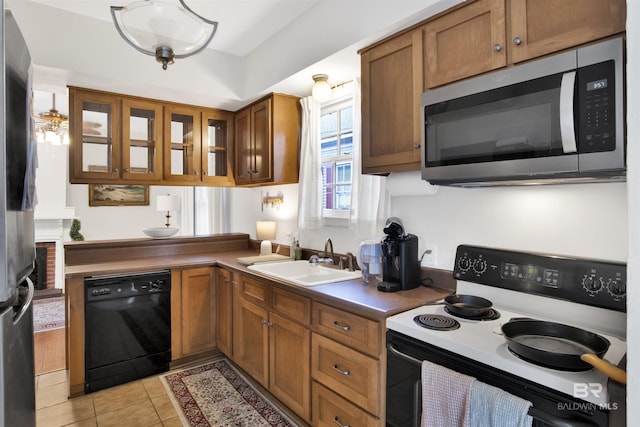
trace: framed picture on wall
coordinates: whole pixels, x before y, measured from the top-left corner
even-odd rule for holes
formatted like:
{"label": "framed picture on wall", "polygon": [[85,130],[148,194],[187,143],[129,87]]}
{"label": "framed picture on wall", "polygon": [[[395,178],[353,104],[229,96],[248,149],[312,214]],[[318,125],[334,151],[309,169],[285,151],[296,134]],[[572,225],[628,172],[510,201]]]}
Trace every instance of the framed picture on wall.
{"label": "framed picture on wall", "polygon": [[149,205],[149,185],[101,184],[89,184],[89,206],[145,206]]}

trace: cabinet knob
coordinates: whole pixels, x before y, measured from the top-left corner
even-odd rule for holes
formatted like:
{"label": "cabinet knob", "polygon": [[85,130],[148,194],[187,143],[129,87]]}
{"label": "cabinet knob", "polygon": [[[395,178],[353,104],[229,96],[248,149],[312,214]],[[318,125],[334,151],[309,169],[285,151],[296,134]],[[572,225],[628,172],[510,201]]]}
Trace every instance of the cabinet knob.
{"label": "cabinet knob", "polygon": [[113,172],[119,172],[119,169],[117,168],[113,168]]}
{"label": "cabinet knob", "polygon": [[422,144],[414,144],[413,148],[416,149],[420,149],[421,145]]}
{"label": "cabinet knob", "polygon": [[122,169],[125,171],[123,172],[129,172],[129,169],[127,168]]}
{"label": "cabinet knob", "polygon": [[493,46],[495,52],[499,52],[503,49],[502,48],[501,44],[497,43]]}
{"label": "cabinet knob", "polygon": [[513,41],[514,45],[519,46],[522,44],[522,40],[521,38],[516,36]]}

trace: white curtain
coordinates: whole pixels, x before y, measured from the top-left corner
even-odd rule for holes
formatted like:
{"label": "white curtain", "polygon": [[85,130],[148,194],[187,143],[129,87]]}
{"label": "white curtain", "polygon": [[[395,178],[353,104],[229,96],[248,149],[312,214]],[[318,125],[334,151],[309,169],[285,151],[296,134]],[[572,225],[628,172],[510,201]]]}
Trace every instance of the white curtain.
{"label": "white curtain", "polygon": [[320,111],[320,105],[309,95],[300,101],[302,108],[301,144],[298,211],[298,229],[305,229],[319,228],[324,224],[322,212],[322,177],[319,141]]}
{"label": "white curtain", "polygon": [[351,196],[351,208],[349,218],[349,229],[360,234],[373,235],[378,234],[383,228],[383,221],[388,215],[387,197],[385,195],[385,177],[361,174],[362,166],[361,143],[361,113],[360,109],[361,99],[360,81],[356,78],[353,85],[354,96],[353,123],[353,170]]}
{"label": "white curtain", "polygon": [[[320,151],[320,125],[321,105],[310,96],[301,100],[302,112],[301,160],[299,186],[298,229],[305,229],[319,228],[324,225],[322,201],[322,177]],[[353,155],[351,201],[348,221],[350,230],[360,234],[375,235],[382,229],[384,219],[387,215],[387,206],[385,194],[385,177],[361,174],[361,125],[360,102],[360,83],[356,80],[353,85]]]}

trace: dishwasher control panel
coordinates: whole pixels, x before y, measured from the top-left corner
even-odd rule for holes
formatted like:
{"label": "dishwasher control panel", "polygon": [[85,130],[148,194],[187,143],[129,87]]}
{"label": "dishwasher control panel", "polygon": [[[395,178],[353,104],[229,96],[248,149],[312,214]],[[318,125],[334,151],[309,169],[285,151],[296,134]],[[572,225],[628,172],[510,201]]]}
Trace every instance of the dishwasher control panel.
{"label": "dishwasher control panel", "polygon": [[138,296],[156,293],[170,292],[171,288],[171,275],[169,270],[156,271],[113,276],[102,276],[90,277],[85,279],[85,301],[87,302]]}

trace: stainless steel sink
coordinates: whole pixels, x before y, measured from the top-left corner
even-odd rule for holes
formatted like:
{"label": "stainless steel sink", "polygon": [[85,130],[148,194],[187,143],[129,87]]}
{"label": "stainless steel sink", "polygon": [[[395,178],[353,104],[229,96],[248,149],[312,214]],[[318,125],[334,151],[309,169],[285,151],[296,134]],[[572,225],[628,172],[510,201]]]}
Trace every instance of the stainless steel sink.
{"label": "stainless steel sink", "polygon": [[255,271],[272,277],[289,281],[302,286],[312,286],[348,280],[357,279],[361,277],[361,271],[351,271],[332,268],[321,265],[315,265],[311,264],[307,261],[302,260],[300,261],[290,261],[270,263],[257,264],[249,266],[248,268]]}

